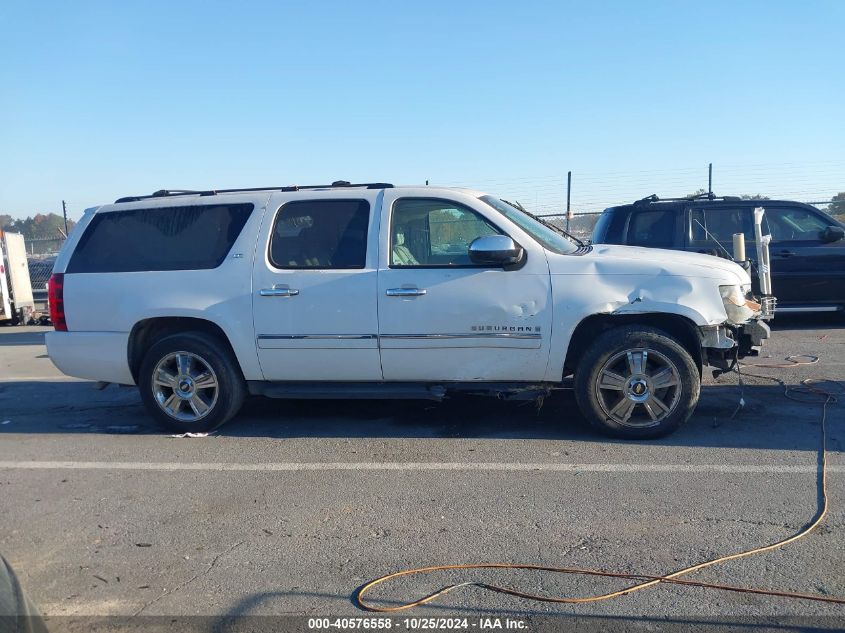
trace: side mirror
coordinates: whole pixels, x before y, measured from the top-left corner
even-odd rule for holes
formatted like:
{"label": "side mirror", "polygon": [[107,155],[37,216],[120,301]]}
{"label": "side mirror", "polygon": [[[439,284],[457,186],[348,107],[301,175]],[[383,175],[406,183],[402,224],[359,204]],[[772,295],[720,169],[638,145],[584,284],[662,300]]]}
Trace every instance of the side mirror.
{"label": "side mirror", "polygon": [[491,235],[477,238],[469,245],[469,256],[471,261],[476,264],[499,266],[505,266],[518,263],[523,259],[524,249],[515,243],[513,239],[505,235]]}
{"label": "side mirror", "polygon": [[845,229],[838,226],[829,226],[822,231],[820,237],[822,242],[827,243],[836,242],[845,238]]}

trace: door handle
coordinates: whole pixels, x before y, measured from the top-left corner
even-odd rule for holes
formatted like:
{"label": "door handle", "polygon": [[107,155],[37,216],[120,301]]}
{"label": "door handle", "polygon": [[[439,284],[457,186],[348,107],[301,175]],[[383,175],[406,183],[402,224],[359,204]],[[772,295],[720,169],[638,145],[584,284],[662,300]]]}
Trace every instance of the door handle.
{"label": "door handle", "polygon": [[263,297],[290,297],[299,295],[299,290],[286,287],[286,286],[275,285],[271,288],[260,289],[259,294]]}
{"label": "door handle", "polygon": [[389,296],[405,297],[426,295],[427,291],[426,289],[414,288],[392,288],[386,290],[386,295]]}
{"label": "door handle", "polygon": [[776,252],[776,256],[786,258],[794,256],[795,254],[794,252],[787,250],[783,250],[777,253]]}

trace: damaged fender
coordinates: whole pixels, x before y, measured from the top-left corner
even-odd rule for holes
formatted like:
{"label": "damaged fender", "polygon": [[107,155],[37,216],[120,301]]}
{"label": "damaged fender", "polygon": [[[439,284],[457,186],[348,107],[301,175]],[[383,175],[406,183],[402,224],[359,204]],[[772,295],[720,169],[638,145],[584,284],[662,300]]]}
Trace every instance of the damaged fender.
{"label": "damaged fender", "polygon": [[[549,261],[554,301],[554,316],[552,349],[565,351],[562,355],[553,353],[548,372],[549,380],[562,374],[565,352],[569,348],[574,331],[584,319],[599,314],[614,316],[645,314],[678,315],[698,327],[700,337],[713,329],[722,330],[727,317],[719,290],[719,285],[741,285],[751,283],[748,275],[742,268],[731,262],[710,256],[664,250],[602,245],[583,257],[549,255]],[[720,347],[728,343],[726,333],[723,338],[707,339]]]}

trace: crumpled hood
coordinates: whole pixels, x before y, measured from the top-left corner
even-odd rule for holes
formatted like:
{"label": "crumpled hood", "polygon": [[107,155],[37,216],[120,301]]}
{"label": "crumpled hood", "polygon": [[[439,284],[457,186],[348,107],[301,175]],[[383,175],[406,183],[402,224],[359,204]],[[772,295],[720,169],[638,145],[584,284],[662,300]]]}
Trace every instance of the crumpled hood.
{"label": "crumpled hood", "polygon": [[[740,266],[732,261],[711,255],[663,249],[605,244],[595,244],[591,252],[582,257],[594,259],[597,266],[605,268],[607,273],[637,275],[649,274],[672,275],[699,278],[717,279],[726,284],[749,284],[751,280],[747,272]],[[569,272],[564,270],[558,271],[554,261],[550,260],[553,272]]]}

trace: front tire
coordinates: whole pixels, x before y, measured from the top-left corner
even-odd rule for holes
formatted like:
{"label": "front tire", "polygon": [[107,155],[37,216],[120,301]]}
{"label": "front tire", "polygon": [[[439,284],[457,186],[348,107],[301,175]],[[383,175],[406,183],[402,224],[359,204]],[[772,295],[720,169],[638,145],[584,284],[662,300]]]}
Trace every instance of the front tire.
{"label": "front tire", "polygon": [[148,412],[163,427],[174,432],[208,432],[219,427],[237,414],[246,396],[245,382],[233,354],[218,339],[201,332],[189,332],[165,337],[153,345],[144,356],[139,373],[139,386],[142,400]]}
{"label": "front tire", "polygon": [[661,437],[672,433],[692,415],[700,396],[700,374],[694,361],[685,348],[663,331],[643,326],[625,326],[609,330],[600,335],[580,360],[575,375],[575,394],[580,410],[594,428],[607,435],[628,439],[649,439]]}

